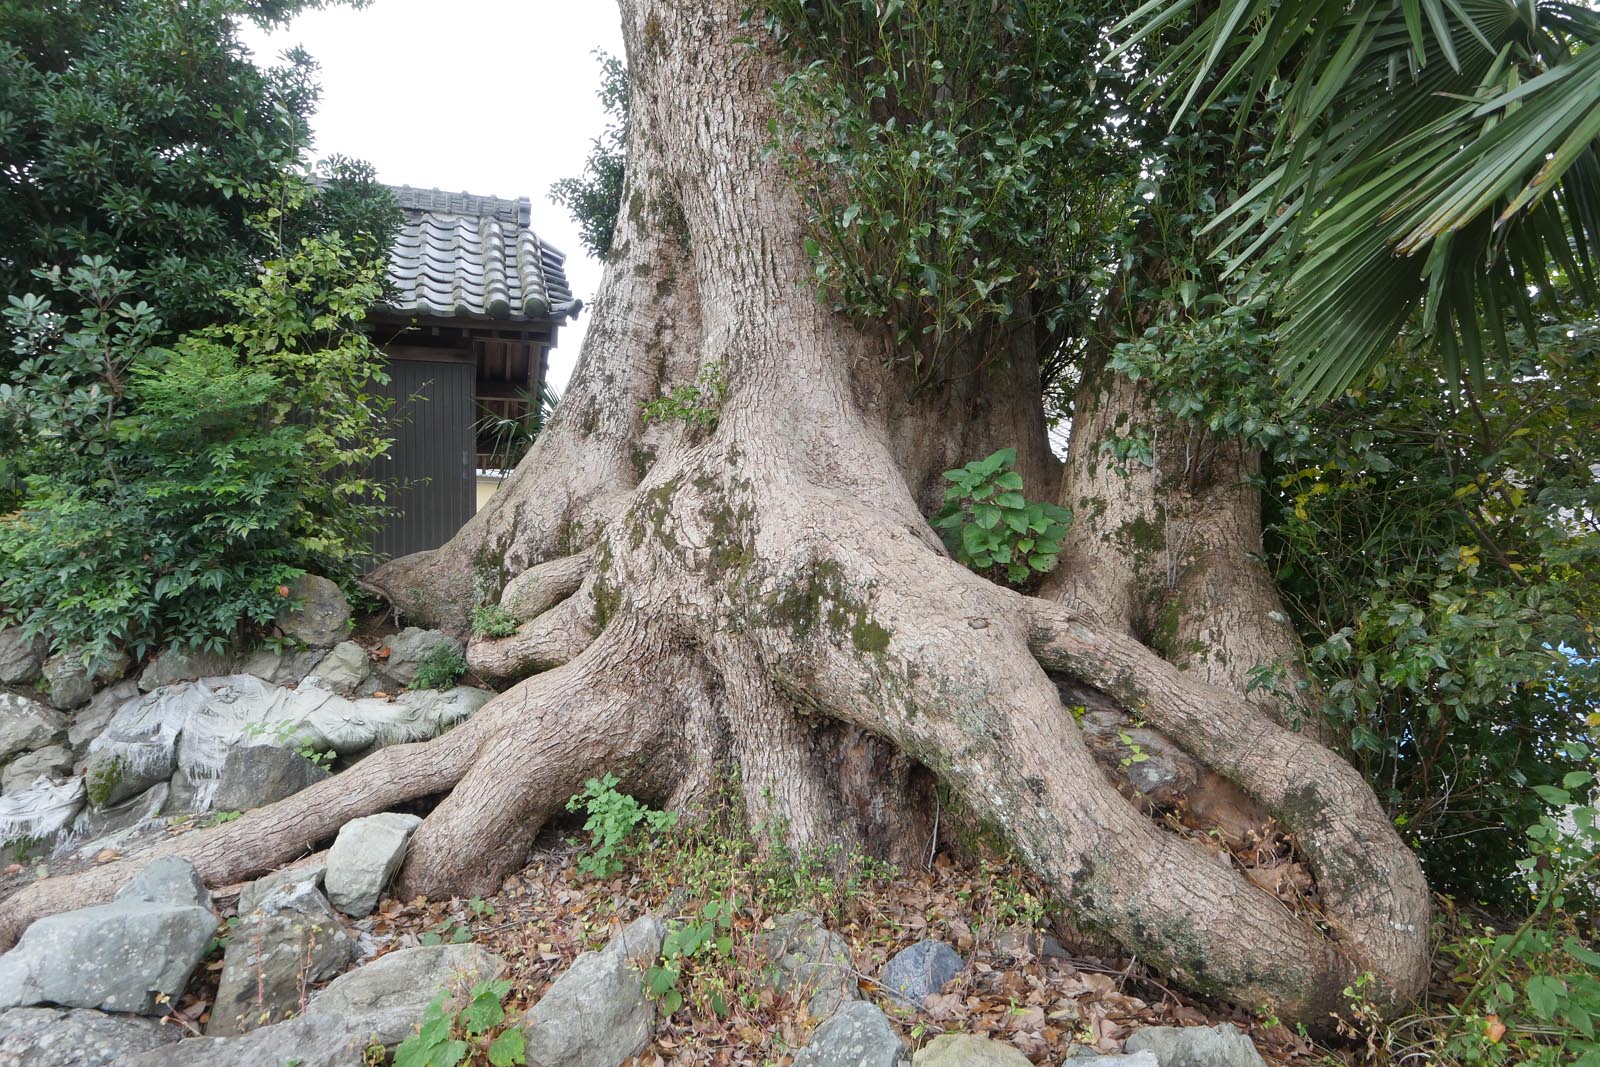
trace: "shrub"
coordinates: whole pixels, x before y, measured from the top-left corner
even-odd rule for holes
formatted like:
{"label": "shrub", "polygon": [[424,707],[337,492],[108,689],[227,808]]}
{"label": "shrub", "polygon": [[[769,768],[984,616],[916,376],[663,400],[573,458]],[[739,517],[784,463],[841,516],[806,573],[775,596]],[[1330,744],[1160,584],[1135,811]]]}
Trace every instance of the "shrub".
{"label": "shrub", "polygon": [[411,690],[442,689],[453,686],[467,671],[467,664],[461,652],[447,642],[433,645],[419,660],[417,669],[409,686]]}
{"label": "shrub", "polygon": [[570,811],[584,810],[588,817],[583,828],[592,835],[592,851],[578,860],[579,872],[594,878],[608,878],[619,872],[622,867],[618,854],[619,847],[641,822],[654,832],[671,828],[676,822],[675,814],[651,809],[634,798],[615,790],[620,779],[609,773],[600,779],[589,779],[583,792],[570,797],[566,807]]}
{"label": "shrub", "polygon": [[1028,500],[1022,495],[1023,481],[1013,468],[1017,453],[1008,448],[943,474],[951,483],[944,495],[944,506],[932,521],[958,561],[977,572],[1014,586],[1021,586],[1055,568],[1061,540],[1071,520],[1070,511],[1053,504]]}
{"label": "shrub", "polygon": [[510,636],[516,632],[519,624],[517,618],[503,607],[497,604],[486,604],[475,607],[472,614],[472,629],[475,634],[493,638],[502,638]]}
{"label": "shrub", "polygon": [[446,1012],[447,991],[441,991],[425,1010],[418,1032],[400,1044],[395,1053],[394,1067],[456,1067],[464,1063],[478,1064],[487,1063],[493,1067],[512,1067],[526,1063],[526,1041],[522,1029],[515,1027],[500,1029],[506,1018],[503,1003],[511,988],[510,980],[480,982],[468,991],[466,1006],[453,1013]]}

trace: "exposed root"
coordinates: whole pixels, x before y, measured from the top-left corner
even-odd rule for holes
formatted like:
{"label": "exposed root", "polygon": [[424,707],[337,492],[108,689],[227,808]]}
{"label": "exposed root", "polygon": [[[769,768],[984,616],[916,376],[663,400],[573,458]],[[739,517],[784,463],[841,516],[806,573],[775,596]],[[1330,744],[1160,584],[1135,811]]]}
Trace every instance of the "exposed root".
{"label": "exposed root", "polygon": [[1263,804],[1295,837],[1308,858],[1339,940],[1354,960],[1408,995],[1425,981],[1428,892],[1415,856],[1406,848],[1358,772],[1313,739],[1280,726],[1242,696],[1188,676],[1129,637],[1076,620],[1055,604],[1030,600],[1030,649],[1045,667],[1066,671],[1100,688],[1142,716],[1211,769],[1227,777]]}
{"label": "exposed root", "polygon": [[598,635],[594,625],[593,594],[573,596],[521,625],[515,633],[505,638],[473,637],[467,647],[467,661],[470,669],[485,679],[509,681],[554,668],[570,662],[583,652]]}
{"label": "exposed root", "polygon": [[513,578],[502,591],[499,604],[521,622],[529,621],[546,612],[576,592],[592,569],[595,551],[592,547],[578,553],[541,563]]}

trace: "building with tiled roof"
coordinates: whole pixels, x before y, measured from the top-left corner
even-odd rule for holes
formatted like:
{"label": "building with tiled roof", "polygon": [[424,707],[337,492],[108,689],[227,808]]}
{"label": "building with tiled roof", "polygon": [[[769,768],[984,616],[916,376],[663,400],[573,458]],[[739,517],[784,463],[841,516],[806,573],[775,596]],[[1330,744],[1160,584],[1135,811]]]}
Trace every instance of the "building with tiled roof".
{"label": "building with tiled roof", "polygon": [[563,254],[540,239],[531,227],[531,205],[527,197],[515,200],[394,186],[404,222],[391,250],[388,297],[368,315],[375,337],[389,358],[387,395],[395,401],[394,446],[382,475],[399,488],[390,501],[397,510],[373,546],[385,556],[397,556],[443,545],[477,509],[479,470],[488,464],[489,442],[477,440],[489,414],[503,419],[524,417],[542,388],[559,328],[582,310],[565,277]]}

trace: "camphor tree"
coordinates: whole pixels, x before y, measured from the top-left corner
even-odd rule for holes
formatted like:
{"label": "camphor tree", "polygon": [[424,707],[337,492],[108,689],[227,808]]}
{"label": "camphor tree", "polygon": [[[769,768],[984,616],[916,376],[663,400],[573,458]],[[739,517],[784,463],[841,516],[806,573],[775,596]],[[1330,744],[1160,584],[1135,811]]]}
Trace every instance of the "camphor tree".
{"label": "camphor tree", "polygon": [[[441,550],[389,562],[370,578],[410,619],[466,632],[474,589],[490,588],[522,623],[515,636],[472,641],[470,663],[510,686],[467,723],[431,743],[391,747],[283,802],[169,844],[214,885],[243,880],[333,834],[346,820],[420,798],[439,798],[413,839],[398,894],[486,894],[523,863],[536,831],[587,778],[613,772],[633,794],[681,806],[735,768],[751,816],[781,826],[796,846],[846,840],[903,861],[928,852],[934,780],[1038,870],[1073,914],[1184,982],[1293,1019],[1321,1021],[1363,971],[1396,1000],[1417,994],[1425,981],[1429,897],[1420,869],[1361,776],[1319,739],[1302,679],[1300,647],[1262,566],[1256,453],[1166,415],[1140,385],[1110,371],[1107,348],[1070,324],[1131,317],[1137,329],[1156,321],[1115,269],[1089,294],[1084,264],[1045,255],[1049,240],[985,223],[998,204],[1034,205],[1045,238],[1103,210],[1139,180],[1140,160],[1090,182],[1106,134],[1073,103],[1090,95],[1101,34],[1118,13],[1062,3],[789,4],[747,20],[738,0],[622,0],[630,89],[626,182],[606,272],[577,370],[550,425],[500,493]],[[1093,744],[1073,705],[1113,706],[1194,763],[1188,807],[1203,829],[1277,819],[1314,878],[1319,908],[1297,914],[1215,851],[1159,822],[1118,787],[1132,760]],[[1029,579],[1015,590],[955,562],[931,524],[951,470],[1008,447],[1026,496],[1072,512],[1061,543],[1030,545]],[[106,898],[132,872],[125,862],[27,888],[5,904],[8,939],[41,914]],[[1058,462],[1048,448],[1040,363],[1066,352],[1077,381],[1069,455]],[[851,197],[877,180],[907,190],[905,207]],[[1010,495],[1017,483],[995,466],[972,477]],[[832,53],[858,63],[859,83],[833,77]],[[862,96],[854,126],[839,100]],[[1154,252],[1133,273],[1162,272]]]}

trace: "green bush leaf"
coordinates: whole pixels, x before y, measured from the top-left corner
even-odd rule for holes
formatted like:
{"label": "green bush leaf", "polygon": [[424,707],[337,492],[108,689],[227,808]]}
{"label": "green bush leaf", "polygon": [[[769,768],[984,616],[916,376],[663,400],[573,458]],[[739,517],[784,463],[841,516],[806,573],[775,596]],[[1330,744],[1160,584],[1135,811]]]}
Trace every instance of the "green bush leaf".
{"label": "green bush leaf", "polygon": [[502,1032],[490,1045],[487,1054],[492,1067],[517,1067],[526,1063],[526,1044],[524,1032],[520,1028],[514,1027]]}

